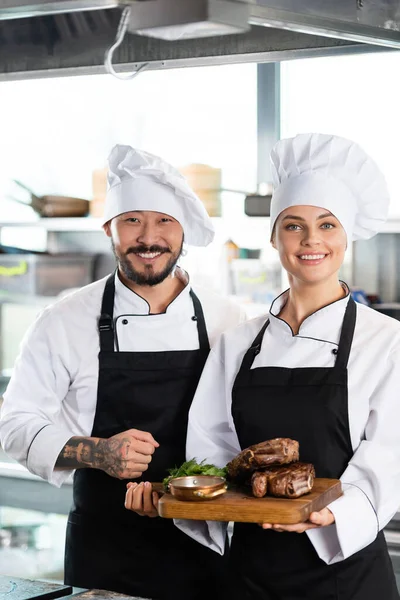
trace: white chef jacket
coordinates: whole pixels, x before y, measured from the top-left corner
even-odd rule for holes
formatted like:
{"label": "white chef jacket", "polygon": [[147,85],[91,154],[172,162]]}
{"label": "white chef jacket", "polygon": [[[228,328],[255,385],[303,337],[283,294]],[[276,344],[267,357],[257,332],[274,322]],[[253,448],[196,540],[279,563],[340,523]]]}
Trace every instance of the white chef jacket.
{"label": "white chef jacket", "polygon": [[[344,496],[328,505],[335,517],[335,524],[328,527],[309,530],[307,534],[320,558],[328,564],[343,560],[371,543],[396,512],[400,504],[400,322],[357,303],[357,319],[348,366],[348,410],[351,439],[354,455],[341,478]],[[232,388],[245,353],[264,324],[266,317],[257,317],[222,335],[211,352],[205,367],[190,411],[187,444],[187,457],[203,459],[222,467],[241,451],[231,412]],[[265,333],[260,353],[256,356],[252,367],[333,367],[336,357],[332,352],[338,345],[343,319],[349,296],[339,300],[315,312],[303,322],[296,336],[289,325],[277,316],[287,298],[287,292],[275,299],[269,314],[270,324]],[[214,522],[176,521],[177,526],[202,543],[219,552],[223,550],[226,524]]]}
{"label": "white chef jacket", "polygon": [[[5,452],[32,472],[58,487],[71,475],[71,470],[54,470],[59,453],[72,436],[91,436],[97,400],[99,337],[97,326],[106,279],[104,278],[65,297],[46,309],[28,331],[22,343],[12,376],[4,396],[0,422],[0,442]],[[148,302],[124,285],[116,274],[114,312],[117,346],[120,351],[159,351],[190,350],[199,349],[197,323],[191,319],[194,311],[187,275],[180,271],[180,276],[185,278],[187,285],[162,314],[150,315]],[[210,344],[226,329],[245,320],[245,315],[238,305],[207,290],[193,287],[202,305]]]}

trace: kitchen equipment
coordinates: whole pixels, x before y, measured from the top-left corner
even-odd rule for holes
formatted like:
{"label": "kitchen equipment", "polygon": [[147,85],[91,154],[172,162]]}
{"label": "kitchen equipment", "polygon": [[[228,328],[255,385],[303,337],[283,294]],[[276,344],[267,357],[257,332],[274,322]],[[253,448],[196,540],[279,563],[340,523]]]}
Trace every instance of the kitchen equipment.
{"label": "kitchen equipment", "polygon": [[13,196],[7,196],[12,200],[21,204],[31,206],[32,209],[42,217],[77,217],[86,216],[89,211],[89,201],[84,199],[58,195],[50,195],[38,196],[29,188],[17,180],[14,180],[15,183],[30,194],[30,201],[26,202]]}
{"label": "kitchen equipment", "polygon": [[193,503],[205,500],[210,500],[222,496],[227,491],[227,485],[224,477],[197,475],[192,476],[180,477],[171,480],[169,484],[169,489],[172,495],[178,502],[183,500]]}
{"label": "kitchen equipment", "polygon": [[230,267],[232,275],[233,293],[248,302],[264,304],[269,307],[273,300],[281,292],[281,277],[282,269],[280,263],[277,261],[250,258],[244,259],[239,258],[231,261]]}
{"label": "kitchen equipment", "polygon": [[170,41],[231,34],[244,33],[250,29],[248,22],[251,8],[245,3],[228,0],[190,0],[154,0],[149,3],[132,3],[130,18],[128,29],[131,33],[159,38]]}
{"label": "kitchen equipment", "polygon": [[35,254],[39,254],[43,252],[33,250],[29,250],[22,248],[11,246],[7,246],[0,243],[0,254],[31,254],[29,253]]}
{"label": "kitchen equipment", "polygon": [[4,300],[8,293],[42,296],[54,296],[66,289],[80,287],[93,282],[93,265],[95,254],[79,254],[75,253],[55,254],[41,253],[43,254],[0,254],[0,291]]}
{"label": "kitchen equipment", "polygon": [[271,204],[272,194],[265,194],[255,193],[246,195],[245,200],[244,207],[244,211],[247,216],[254,217],[270,217],[270,208]]}
{"label": "kitchen equipment", "polygon": [[[269,523],[290,524],[299,523],[307,520],[311,512],[320,510],[342,495],[341,481],[333,479],[316,478],[311,493],[295,499],[276,498],[272,497],[256,498],[251,495],[251,491],[244,488],[230,488],[225,494],[210,500],[205,503],[197,502],[196,498],[182,502],[172,495],[166,494],[159,500],[158,509],[160,516],[166,518],[244,522],[260,523],[265,522]],[[200,479],[200,477],[182,478],[183,479]]]}

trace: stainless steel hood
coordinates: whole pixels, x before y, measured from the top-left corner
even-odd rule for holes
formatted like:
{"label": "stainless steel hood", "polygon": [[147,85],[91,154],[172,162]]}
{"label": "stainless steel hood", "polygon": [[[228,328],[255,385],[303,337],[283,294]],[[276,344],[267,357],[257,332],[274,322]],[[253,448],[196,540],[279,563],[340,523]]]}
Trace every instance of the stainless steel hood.
{"label": "stainless steel hood", "polygon": [[80,11],[103,9],[118,7],[119,0],[0,0],[0,19],[14,19],[53,14]]}
{"label": "stainless steel hood", "polygon": [[[132,14],[130,29],[122,45],[115,54],[115,64],[128,71],[147,63],[153,69],[235,62],[262,62],[339,52],[355,52],[394,48],[400,48],[400,0],[192,0],[224,7],[226,21],[232,22],[234,10],[245,5],[250,31],[233,35],[226,27],[227,34],[204,38],[204,18],[196,34],[196,22],[191,23],[193,39],[158,39],[157,28],[161,31],[159,16],[167,4],[168,27],[176,25],[170,18],[174,5],[182,4],[182,0],[0,0],[0,77],[4,79],[76,73],[104,72],[104,52],[114,41],[122,8],[130,4]],[[151,12],[158,17],[145,21],[146,27],[141,29],[137,15]]]}
{"label": "stainless steel hood", "polygon": [[256,0],[251,12],[251,23],[287,29],[295,31],[363,42],[391,47],[400,48],[400,0],[271,0]]}

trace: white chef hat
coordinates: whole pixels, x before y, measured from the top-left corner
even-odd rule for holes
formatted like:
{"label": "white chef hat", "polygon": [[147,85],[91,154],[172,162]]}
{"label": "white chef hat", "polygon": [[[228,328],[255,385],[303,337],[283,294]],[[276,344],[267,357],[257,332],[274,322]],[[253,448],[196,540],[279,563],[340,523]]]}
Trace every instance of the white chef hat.
{"label": "white chef hat", "polygon": [[109,157],[108,185],[103,220],[103,224],[115,217],[125,212],[136,211],[154,211],[170,215],[180,223],[184,231],[184,239],[187,244],[197,246],[206,246],[214,239],[214,230],[210,217],[201,201],[189,186],[185,178],[173,167],[158,157],[127,145],[116,145],[112,150]]}
{"label": "white chef hat", "polygon": [[339,220],[346,232],[348,241],[371,238],[380,230],[387,217],[389,202],[389,195],[385,179],[375,162],[368,156],[360,146],[349,140],[333,135],[311,133],[298,135],[293,138],[280,140],[274,147],[271,154],[274,191],[271,202],[270,218],[271,234],[276,220],[280,213],[291,206],[302,205],[311,205],[327,209]]}

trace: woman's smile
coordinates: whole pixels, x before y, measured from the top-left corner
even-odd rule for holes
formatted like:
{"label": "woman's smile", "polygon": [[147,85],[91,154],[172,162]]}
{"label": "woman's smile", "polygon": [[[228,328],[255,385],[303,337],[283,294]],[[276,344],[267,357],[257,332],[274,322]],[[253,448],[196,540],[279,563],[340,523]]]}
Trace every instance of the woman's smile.
{"label": "woman's smile", "polygon": [[301,263],[307,266],[313,266],[321,264],[324,260],[326,258],[329,256],[329,253],[312,253],[309,252],[305,253],[298,254],[297,257]]}

